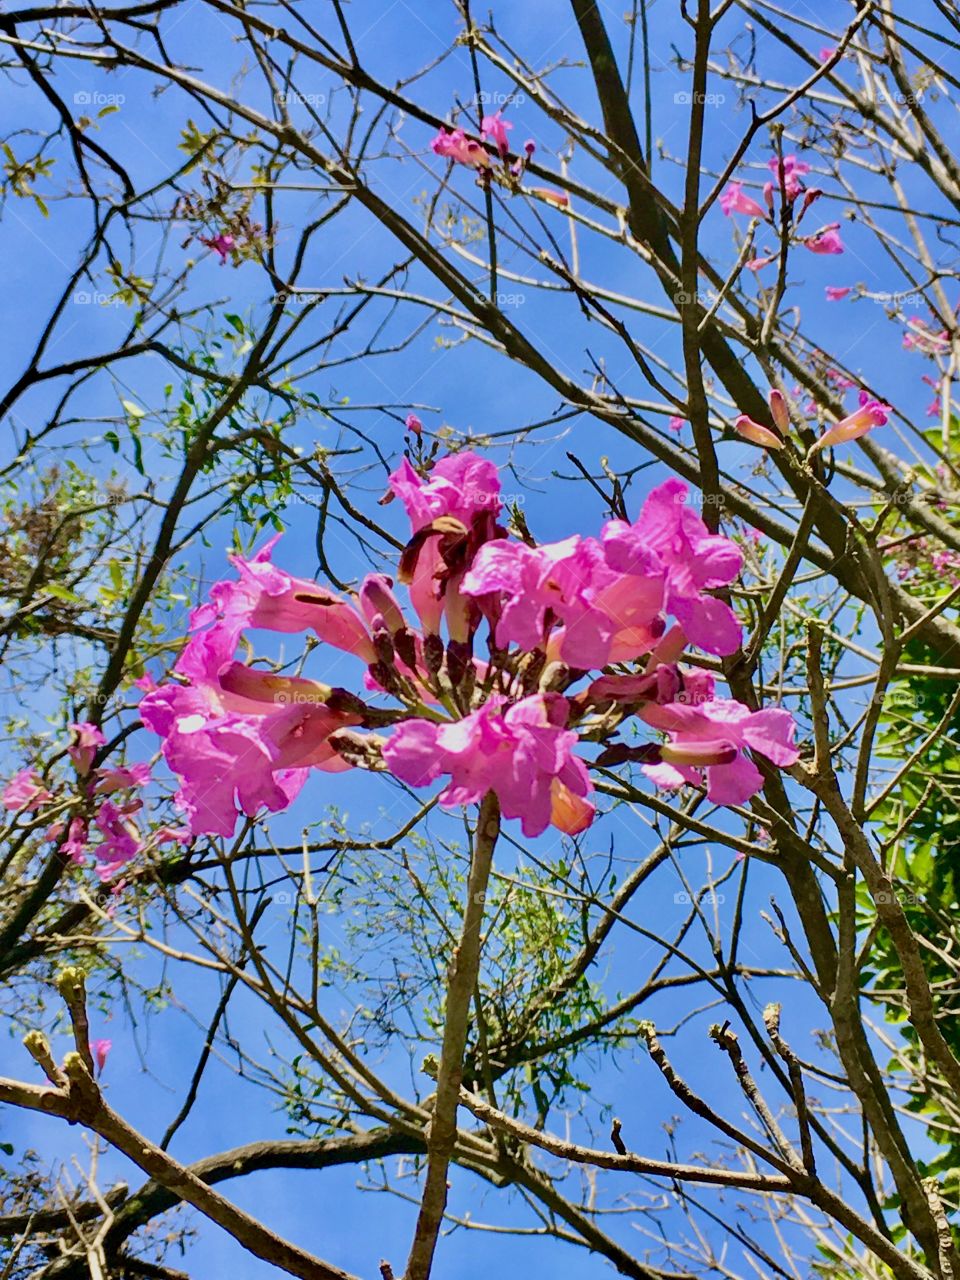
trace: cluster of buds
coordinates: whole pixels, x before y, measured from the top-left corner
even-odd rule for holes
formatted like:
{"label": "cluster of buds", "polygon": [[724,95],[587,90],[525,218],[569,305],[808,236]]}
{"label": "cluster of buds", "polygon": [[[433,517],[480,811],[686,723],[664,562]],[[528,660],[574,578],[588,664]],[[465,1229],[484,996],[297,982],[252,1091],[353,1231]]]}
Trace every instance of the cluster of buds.
{"label": "cluster of buds", "polygon": [[[550,545],[512,538],[502,523],[499,473],[493,463],[466,450],[415,468],[407,458],[390,477],[389,497],[403,503],[412,528],[397,574],[418,622],[414,626],[389,577],[370,574],[352,596],[336,595],[271,563],[276,538],[249,559],[232,556],[238,578],[217,583],[191,618],[191,633],[169,682],[150,691],[139,704],[142,722],[163,738],[163,754],[181,782],[178,800],[193,833],[232,834],[238,815],[287,808],[312,770],[385,769],[416,788],[447,778],[438,800],[449,807],[475,803],[495,791],[505,817],[519,819],[525,836],[539,836],[549,824],[571,835],[586,829],[595,815],[589,766],[576,748],[594,744],[609,752],[623,723],[633,717],[666,737],[635,757],[658,787],[704,784],[712,801],[744,803],[763,783],[755,757],[786,767],[797,760],[791,714],[777,707],[754,711],[715,694],[711,676],[678,665],[688,643],[717,656],[738,650],[741,626],[727,603],[712,593],[737,578],[743,555],[734,541],[711,533],[687,502],[687,486],[671,479],[650,493],[636,522],[608,520],[598,537],[574,536]],[[244,632],[258,628],[280,633],[311,631],[327,646],[361,660],[363,692],[266,670],[235,659]]]}

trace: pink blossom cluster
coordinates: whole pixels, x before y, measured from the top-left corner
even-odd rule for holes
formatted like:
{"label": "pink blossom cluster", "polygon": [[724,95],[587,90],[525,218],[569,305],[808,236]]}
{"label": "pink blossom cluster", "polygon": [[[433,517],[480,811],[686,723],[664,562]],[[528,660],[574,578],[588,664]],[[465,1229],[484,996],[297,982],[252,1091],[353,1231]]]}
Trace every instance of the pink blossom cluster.
{"label": "pink blossom cluster", "polygon": [[[481,142],[471,138],[460,128],[450,130],[442,126],[431,142],[431,148],[436,155],[476,170],[478,183],[482,185],[495,178],[513,191],[520,191],[519,183],[536,150],[536,145],[532,139],[525,140],[522,153],[511,161],[508,133],[514,127],[512,122],[505,120],[499,110],[492,114],[484,115],[481,120],[481,138],[495,147],[500,163],[499,167],[495,164],[493,156]],[[569,197],[566,193],[547,188],[525,187],[524,191],[560,208],[569,208]]]}
{"label": "pink blossom cluster", "polygon": [[[802,180],[810,171],[810,165],[792,154],[781,158],[774,156],[768,162],[768,168],[773,176],[763,186],[763,205],[743,191],[743,182],[737,180],[731,181],[720,195],[720,206],[725,216],[738,213],[773,224],[779,199],[790,213],[793,228],[798,227],[807,210],[822,194],[822,190],[815,187],[807,187]],[[845,251],[839,232],[839,223],[829,223],[810,235],[795,237],[798,242],[815,254],[839,254]],[[777,253],[773,252],[755,257],[746,263],[748,269],[756,271],[777,260]],[[794,207],[799,199],[799,207],[794,214]]]}
{"label": "pink blossom cluster", "polygon": [[[106,743],[102,731],[91,722],[70,724],[71,742],[66,751],[74,767],[79,793],[72,816],[58,816],[43,832],[45,840],[58,843],[63,857],[78,866],[86,865],[92,855],[97,876],[103,881],[109,881],[143,849],[145,842],[134,818],[144,806],[137,793],[150,782],[150,767],[144,763],[93,768],[98,751]],[[35,769],[27,767],[14,774],[0,794],[0,805],[10,811],[21,813],[41,812],[57,802],[57,795],[43,782]],[[186,830],[161,827],[152,834],[156,843],[172,840],[183,843],[191,838]]]}
{"label": "pink blossom cluster", "polygon": [[[640,763],[659,787],[701,782],[716,803],[743,803],[761,786],[758,755],[781,767],[797,760],[792,716],[776,707],[755,711],[715,695],[711,677],[677,665],[689,643],[713,655],[732,654],[741,643],[741,626],[729,605],[714,593],[738,577],[743,553],[733,541],[710,531],[689,503],[687,486],[673,478],[652,491],[636,520],[610,519],[595,538],[577,535],[546,545],[511,537],[501,523],[500,475],[492,462],[465,450],[416,469],[407,458],[390,477],[386,501],[401,501],[412,530],[398,569],[410,603],[402,605],[389,578],[369,574],[355,594],[339,595],[272,564],[275,538],[250,558],[231,556],[237,577],[217,583],[190,619],[191,633],[169,681],[148,692],[139,705],[142,722],[163,739],[163,755],[181,781],[177,801],[193,833],[231,834],[240,815],[287,808],[312,770],[385,769],[410,786],[425,787],[446,779],[438,800],[445,806],[468,805],[495,791],[505,817],[519,819],[525,836],[536,837],[549,826],[576,835],[594,819],[593,788],[582,745],[595,741]],[[282,633],[312,632],[325,646],[354,656],[366,669],[349,690],[237,660],[237,648],[248,629]],[[610,741],[632,717],[666,736],[639,749]],[[487,634],[488,658],[475,654],[482,627]]]}

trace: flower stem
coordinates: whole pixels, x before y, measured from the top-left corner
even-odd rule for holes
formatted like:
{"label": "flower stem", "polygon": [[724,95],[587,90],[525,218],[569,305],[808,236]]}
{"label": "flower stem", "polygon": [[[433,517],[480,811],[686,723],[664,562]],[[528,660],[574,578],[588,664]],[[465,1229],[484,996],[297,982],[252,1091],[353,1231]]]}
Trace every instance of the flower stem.
{"label": "flower stem", "polygon": [[416,1229],[403,1280],[428,1280],[447,1199],[447,1172],[456,1141],[458,1104],[471,1003],[479,974],[481,931],[487,886],[500,825],[499,804],[493,792],[489,792],[482,802],[476,829],[460,938],[448,972],[444,1028],[433,1114],[428,1140],[427,1172]]}

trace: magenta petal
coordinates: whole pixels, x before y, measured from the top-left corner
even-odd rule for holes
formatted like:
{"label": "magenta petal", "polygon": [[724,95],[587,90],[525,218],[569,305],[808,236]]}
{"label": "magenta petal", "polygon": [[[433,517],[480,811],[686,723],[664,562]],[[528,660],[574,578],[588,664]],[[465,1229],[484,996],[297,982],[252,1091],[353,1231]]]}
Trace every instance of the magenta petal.
{"label": "magenta petal", "polygon": [[402,781],[417,787],[428,785],[444,772],[443,760],[437,748],[438,725],[426,720],[414,719],[401,724],[383,748],[383,758],[389,770]]}
{"label": "magenta petal", "polygon": [[761,789],[763,781],[762,775],[750,759],[742,752],[735,761],[728,764],[709,766],[706,770],[708,787],[707,792],[708,798],[711,802],[722,805],[737,805],[744,804]]}

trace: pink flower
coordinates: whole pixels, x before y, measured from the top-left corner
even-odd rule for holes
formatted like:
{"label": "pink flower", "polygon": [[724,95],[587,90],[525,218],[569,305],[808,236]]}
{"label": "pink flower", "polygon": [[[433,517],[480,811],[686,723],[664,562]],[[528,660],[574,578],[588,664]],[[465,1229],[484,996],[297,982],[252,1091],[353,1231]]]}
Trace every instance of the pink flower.
{"label": "pink flower", "polygon": [[471,451],[445,455],[435,465],[426,478],[420,476],[406,458],[389,478],[390,491],[405,505],[414,533],[441,517],[450,515],[469,527],[477,513],[491,513],[495,518],[501,510],[499,473],[495,464]]}
{"label": "pink flower", "polygon": [[776,260],[776,254],[766,256],[758,257],[749,260],[744,264],[747,269],[756,272],[769,265]]}
{"label": "pink flower", "polygon": [[700,517],[686,503],[689,491],[683,482],[673,477],[650,493],[635,524],[612,520],[602,531],[607,565],[620,573],[642,572],[652,553],[665,571],[665,609],[677,619],[689,640],[711,654],[725,655],[735,652],[740,643],[741,626],[727,604],[702,592],[729,584],[738,576],[743,557],[740,548],[728,538],[711,534]]}
{"label": "pink flower", "polygon": [[75,737],[75,741],[68,749],[68,753],[74,764],[78,774],[82,776],[88,773],[96,753],[97,748],[105,743],[104,735],[98,727],[88,722],[81,722],[68,726]]}
{"label": "pink flower", "polygon": [[332,691],[316,682],[292,677],[276,677],[231,661],[207,681],[199,679],[193,687],[164,686],[142,699],[139,710],[144,726],[163,737],[163,754],[170,768],[182,778],[179,801],[192,833],[233,834],[239,810],[253,817],[263,806],[274,812],[288,807],[304,784],[310,766],[329,772],[349,768],[328,740],[339,729],[360,723],[356,715],[334,711],[321,700]]}
{"label": "pink flower", "polygon": [[112,1041],[109,1039],[101,1038],[90,1042],[90,1052],[96,1066],[98,1075],[103,1073],[107,1058],[112,1048]]}
{"label": "pink flower", "polygon": [[790,422],[789,407],[786,399],[782,392],[773,387],[768,394],[768,400],[772,417],[775,425],[781,435],[787,435],[790,429]]}
{"label": "pink flower", "polygon": [[668,426],[671,431],[679,432],[683,429],[686,420],[682,417],[673,414],[668,421]]}
{"label": "pink flower", "polygon": [[418,438],[422,435],[423,425],[419,417],[413,413],[409,413],[405,420],[405,428]]}
{"label": "pink flower", "polygon": [[187,677],[204,676],[211,669],[232,658],[242,631],[248,627],[291,633],[313,629],[322,641],[358,656],[368,664],[376,658],[364,621],[351,603],[311,581],[294,577],[271,563],[272,551],[279,537],[274,537],[248,560],[234,554],[230,558],[239,575],[239,581],[219,581],[210,590],[209,601],[192,611],[189,628],[197,633],[189,640],[176,664],[176,672]]}
{"label": "pink flower", "polygon": [[823,227],[814,234],[801,241],[811,252],[818,254],[840,254],[844,252],[844,247],[838,230],[840,223],[834,223]]}
{"label": "pink flower", "polygon": [[752,217],[766,219],[768,211],[754,199],[743,193],[742,188],[742,183],[738,181],[731,181],[720,197],[720,205],[724,215],[729,216],[733,213],[742,213]]}
{"label": "pink flower", "polygon": [[51,794],[40,782],[39,776],[34,769],[25,768],[13,775],[0,796],[0,805],[9,810],[35,810],[52,798]]}
{"label": "pink flower", "polygon": [[216,236],[211,238],[200,236],[199,241],[220,256],[222,266],[224,264],[235,246],[235,238],[230,234],[221,232]]}
{"label": "pink flower", "polygon": [[410,599],[426,633],[437,635],[445,610],[451,627],[459,633],[465,624],[469,627],[457,586],[477,547],[498,534],[497,518],[501,508],[499,475],[496,465],[468,450],[441,458],[424,479],[405,459],[389,479],[390,493],[401,500],[409,517],[414,535],[401,557],[399,580],[409,587]]}
{"label": "pink flower", "polygon": [[[575,536],[560,542],[534,548],[503,539],[486,543],[479,550],[460,587],[463,593],[486,601],[488,613],[496,619],[495,643],[502,649],[514,643],[527,650],[548,647],[548,654],[576,668],[588,669],[647,653],[662,632],[663,568],[656,556],[636,561],[627,573],[610,569],[600,542]],[[551,638],[551,628],[559,621],[564,629]]]}
{"label": "pink flower", "polygon": [[852,291],[851,287],[827,286],[825,290],[826,299],[830,301],[837,301],[845,299]]}
{"label": "pink flower", "polygon": [[108,879],[137,855],[143,846],[136,828],[130,820],[128,812],[118,807],[110,800],[105,800],[94,818],[94,825],[104,838],[94,851],[97,862],[96,873],[101,880]]}
{"label": "pink flower", "polygon": [[818,60],[822,63],[827,63],[833,58],[837,51],[837,46],[826,46],[821,48],[818,54]]}
{"label": "pink flower", "polygon": [[871,397],[867,392],[861,391],[859,395],[859,408],[828,429],[811,448],[810,453],[858,438],[878,426],[885,425],[892,411],[889,406]]}
{"label": "pink flower", "polygon": [[509,142],[506,133],[513,128],[513,124],[502,119],[502,113],[499,109],[494,115],[485,115],[481,121],[481,133],[485,140],[492,139],[502,157],[506,157],[509,152]]}
{"label": "pink flower", "polygon": [[781,173],[783,180],[783,185],[788,203],[792,203],[804,189],[800,178],[810,172],[810,165],[804,161],[798,160],[795,155],[784,156],[781,163],[775,155],[768,162],[768,168],[774,176],[773,188],[779,192]]}
{"label": "pink flower", "polygon": [[795,725],[791,713],[778,707],[753,711],[731,699],[715,699],[694,707],[676,703],[659,706],[650,703],[639,708],[637,714],[648,724],[669,733],[669,743],[660,749],[661,763],[643,766],[644,771],[657,786],[671,788],[702,781],[705,772],[708,799],[717,804],[742,805],[760,790],[764,779],[746,751],[757,753],[779,767],[786,767],[795,763],[800,756],[793,744]]}
{"label": "pink flower", "polygon": [[752,419],[748,415],[742,414],[737,417],[733,424],[734,430],[745,439],[765,448],[774,449],[780,449],[784,448],[784,442],[780,435]]}
{"label": "pink flower", "polygon": [[440,804],[450,807],[478,803],[488,791],[495,791],[505,818],[520,818],[524,836],[539,836],[551,823],[570,835],[588,827],[596,810],[587,798],[593,789],[584,763],[572,753],[578,735],[566,727],[570,703],[558,694],[530,696],[510,705],[500,695],[493,695],[481,708],[458,721],[445,724],[416,719],[402,723],[382,751],[390,772],[414,787],[422,787],[449,773],[450,781],[439,795]]}
{"label": "pink flower", "polygon": [[432,150],[439,156],[475,168],[490,168],[492,163],[489,155],[480,143],[468,138],[460,128],[449,131],[442,127],[431,143]]}
{"label": "pink flower", "polygon": [[94,793],[99,795],[111,793],[122,789],[143,787],[150,782],[150,766],[145,763],[136,763],[130,766],[98,770]]}
{"label": "pink flower", "polygon": [[[88,837],[87,823],[82,817],[74,817],[70,823],[67,833],[67,838],[62,847],[62,852],[65,857],[75,864],[80,865],[84,863]],[[60,833],[59,829],[53,838],[58,838]]]}

